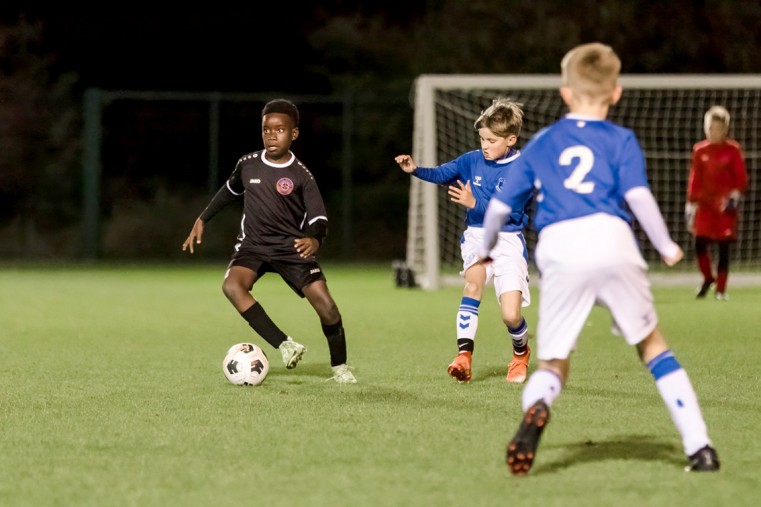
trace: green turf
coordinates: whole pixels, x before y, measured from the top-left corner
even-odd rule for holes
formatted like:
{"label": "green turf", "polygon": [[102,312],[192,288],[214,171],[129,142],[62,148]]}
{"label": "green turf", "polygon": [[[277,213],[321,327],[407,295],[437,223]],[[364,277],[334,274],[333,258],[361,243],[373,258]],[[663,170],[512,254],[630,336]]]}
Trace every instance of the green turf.
{"label": "green turf", "polygon": [[[638,362],[634,350],[610,335],[608,314],[595,308],[574,356],[569,384],[556,403],[531,474],[521,478],[510,476],[504,463],[504,447],[518,426],[521,387],[504,382],[509,347],[491,291],[482,303],[473,382],[461,386],[445,375],[456,348],[453,329],[461,288],[451,286],[435,292],[395,288],[390,266],[325,266],[331,290],[344,316],[350,362],[360,383],[343,387],[324,380],[330,376],[327,346],[314,311],[272,274],[258,282],[253,292],[284,330],[309,348],[297,369],[286,371],[277,353],[252,333],[220,292],[224,264],[200,267],[189,264],[183,267],[29,267],[5,265],[0,272],[0,506],[399,506],[610,505],[685,506],[754,505],[761,490],[758,472],[760,401],[761,287],[730,287],[731,302],[695,301],[690,287],[654,288],[663,331],[694,384],[723,467],[718,474],[685,474],[680,439],[647,371]],[[258,387],[234,387],[222,376],[221,361],[230,344],[252,340],[262,345],[272,361],[268,378]],[[530,328],[535,328],[538,292],[526,313]]]}

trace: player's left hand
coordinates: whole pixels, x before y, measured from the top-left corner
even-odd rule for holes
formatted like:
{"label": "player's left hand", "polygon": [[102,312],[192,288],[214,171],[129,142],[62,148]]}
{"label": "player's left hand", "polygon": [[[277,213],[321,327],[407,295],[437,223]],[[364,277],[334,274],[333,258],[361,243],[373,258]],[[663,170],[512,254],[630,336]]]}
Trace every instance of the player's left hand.
{"label": "player's left hand", "polygon": [[683,258],[684,254],[683,250],[679,247],[677,253],[673,256],[668,258],[664,257],[662,257],[662,258],[664,262],[667,266],[671,267],[675,265]]}
{"label": "player's left hand", "polygon": [[310,237],[300,238],[295,239],[294,246],[296,250],[302,258],[307,258],[315,255],[319,248],[320,244],[318,240]]}
{"label": "player's left hand", "polygon": [[469,179],[466,183],[457,180],[457,186],[451,185],[449,186],[448,193],[451,197],[451,201],[462,205],[468,208],[474,208],[476,204],[476,200],[472,192]]}

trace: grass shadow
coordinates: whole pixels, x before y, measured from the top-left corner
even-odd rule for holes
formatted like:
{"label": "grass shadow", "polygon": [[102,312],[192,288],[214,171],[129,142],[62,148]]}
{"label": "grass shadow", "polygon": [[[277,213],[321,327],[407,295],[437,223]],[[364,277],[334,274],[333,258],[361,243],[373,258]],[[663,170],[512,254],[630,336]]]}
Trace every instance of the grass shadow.
{"label": "grass shadow", "polygon": [[[565,451],[561,459],[546,463],[535,464],[531,474],[555,473],[576,465],[614,460],[639,461],[653,462],[659,461],[669,465],[675,465],[680,466],[685,464],[685,458],[682,454],[682,450],[672,443],[658,440],[651,435],[625,435],[607,440],[599,441],[588,440],[572,444],[547,446],[552,449],[561,449]],[[540,443],[538,454],[542,451]]]}

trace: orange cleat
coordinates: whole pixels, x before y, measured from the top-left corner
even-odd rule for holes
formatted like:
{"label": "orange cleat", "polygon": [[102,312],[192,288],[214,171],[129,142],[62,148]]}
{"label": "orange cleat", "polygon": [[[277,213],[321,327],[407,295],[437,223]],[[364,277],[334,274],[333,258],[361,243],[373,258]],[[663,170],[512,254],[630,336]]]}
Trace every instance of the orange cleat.
{"label": "orange cleat", "polygon": [[466,383],[470,381],[471,377],[471,371],[472,353],[468,351],[459,353],[448,367],[448,374],[462,383]]}
{"label": "orange cleat", "polygon": [[531,351],[529,347],[527,347],[526,353],[519,356],[513,353],[513,357],[508,366],[508,372],[505,380],[509,383],[524,383],[527,377],[527,372]]}

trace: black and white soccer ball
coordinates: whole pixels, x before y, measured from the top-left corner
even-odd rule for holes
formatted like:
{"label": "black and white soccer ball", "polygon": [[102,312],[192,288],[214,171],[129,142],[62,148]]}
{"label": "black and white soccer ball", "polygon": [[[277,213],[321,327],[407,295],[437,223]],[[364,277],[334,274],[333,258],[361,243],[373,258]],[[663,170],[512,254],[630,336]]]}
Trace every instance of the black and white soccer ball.
{"label": "black and white soccer ball", "polygon": [[261,384],[267,376],[269,369],[269,362],[265,352],[261,348],[254,344],[250,343],[239,343],[230,347],[224,358],[222,365],[222,369],[225,376],[232,384],[239,385],[255,386]]}

